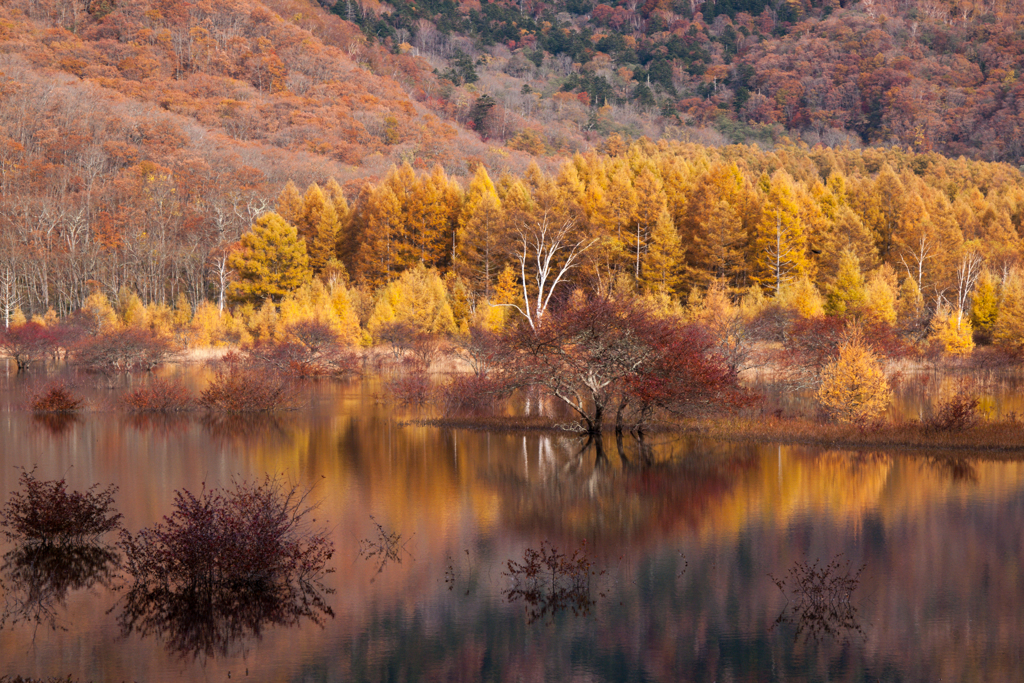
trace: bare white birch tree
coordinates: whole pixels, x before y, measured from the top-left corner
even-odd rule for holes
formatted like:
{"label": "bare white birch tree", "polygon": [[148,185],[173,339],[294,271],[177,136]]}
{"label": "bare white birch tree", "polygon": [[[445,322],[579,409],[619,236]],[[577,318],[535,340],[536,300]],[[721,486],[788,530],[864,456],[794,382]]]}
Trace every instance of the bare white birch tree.
{"label": "bare white birch tree", "polygon": [[519,266],[519,273],[524,303],[522,307],[514,303],[494,304],[514,308],[525,317],[532,329],[536,329],[547,312],[552,296],[558,285],[566,281],[568,273],[579,264],[579,259],[597,240],[576,239],[573,233],[574,222],[571,218],[560,223],[552,223],[549,213],[545,211],[536,221],[518,230],[517,248],[514,256]]}

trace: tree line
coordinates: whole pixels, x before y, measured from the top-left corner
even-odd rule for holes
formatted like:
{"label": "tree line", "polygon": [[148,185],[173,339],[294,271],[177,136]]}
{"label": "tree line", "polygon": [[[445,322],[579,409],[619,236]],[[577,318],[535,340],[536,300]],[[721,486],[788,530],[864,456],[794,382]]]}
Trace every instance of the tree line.
{"label": "tree line", "polygon": [[[419,174],[408,164],[394,167],[377,182],[366,182],[350,200],[338,182],[312,183],[303,191],[289,182],[237,241],[206,253],[195,265],[192,289],[180,287],[182,273],[150,268],[151,260],[168,258],[160,244],[148,244],[147,213],[139,213],[140,244],[125,240],[92,243],[98,254],[145,252],[138,262],[114,261],[115,270],[84,271],[74,261],[53,267],[66,252],[59,242],[6,261],[0,279],[0,310],[7,325],[29,318],[63,317],[72,307],[48,314],[47,298],[63,287],[65,274],[81,282],[83,304],[121,322],[197,330],[195,338],[243,341],[276,333],[313,311],[328,318],[350,343],[373,343],[382,325],[406,319],[427,333],[465,333],[473,326],[501,327],[518,312],[538,318],[577,288],[605,298],[646,298],[665,312],[695,311],[717,296],[739,310],[785,303],[808,319],[827,313],[897,326],[909,340],[940,339],[946,353],[968,352],[976,341],[1019,345],[1024,288],[1019,273],[1024,197],[1020,171],[1004,165],[885,150],[835,150],[794,146],[770,152],[747,146],[721,148],[641,140],[628,146],[612,137],[602,151],[573,156],[551,174],[532,164],[521,176],[505,172],[496,178],[480,166],[464,186],[440,167]],[[188,206],[171,192],[167,205],[153,197],[148,208]]]}

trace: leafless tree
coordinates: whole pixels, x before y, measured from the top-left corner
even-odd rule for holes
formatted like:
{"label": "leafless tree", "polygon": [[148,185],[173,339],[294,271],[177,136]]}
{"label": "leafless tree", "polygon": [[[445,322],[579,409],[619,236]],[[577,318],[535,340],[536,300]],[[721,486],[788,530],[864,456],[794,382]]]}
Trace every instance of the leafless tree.
{"label": "leafless tree", "polygon": [[545,211],[535,223],[528,224],[518,231],[517,249],[513,256],[518,263],[524,306],[510,303],[496,305],[512,307],[525,317],[532,329],[536,329],[541,322],[549,306],[552,296],[558,285],[565,281],[570,271],[578,265],[580,256],[598,240],[577,239],[573,231],[574,221],[569,219],[557,224],[552,223],[551,216]]}

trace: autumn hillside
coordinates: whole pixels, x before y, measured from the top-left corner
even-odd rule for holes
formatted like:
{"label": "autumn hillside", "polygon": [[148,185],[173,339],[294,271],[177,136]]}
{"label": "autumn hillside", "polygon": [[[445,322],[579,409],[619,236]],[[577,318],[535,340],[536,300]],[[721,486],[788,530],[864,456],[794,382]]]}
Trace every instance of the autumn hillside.
{"label": "autumn hillside", "polygon": [[[336,166],[379,167],[403,154],[431,161],[450,162],[454,142],[468,153],[485,154],[486,146],[460,137],[457,127],[437,119],[411,96],[422,98],[423,64],[368,43],[355,27],[302,0],[290,2],[142,3],[105,4],[9,2],[0,7],[0,49],[4,54],[7,99],[20,91],[30,102],[8,113],[13,118],[38,106],[45,117],[47,102],[37,78],[64,86],[51,96],[75,102],[64,105],[88,108],[104,102],[108,121],[133,117],[145,102],[178,117],[157,117],[125,143],[138,147],[157,146],[164,152],[189,146],[189,123],[236,147],[265,144],[283,152],[316,154]],[[74,80],[55,78],[55,72],[74,76]],[[113,134],[108,143],[122,142]]]}

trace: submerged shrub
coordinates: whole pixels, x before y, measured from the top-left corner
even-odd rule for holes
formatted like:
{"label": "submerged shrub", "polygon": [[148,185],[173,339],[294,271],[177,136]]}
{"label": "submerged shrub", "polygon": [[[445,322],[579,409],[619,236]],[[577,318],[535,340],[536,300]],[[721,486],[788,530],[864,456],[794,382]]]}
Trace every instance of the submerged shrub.
{"label": "submerged shrub", "polygon": [[230,354],[225,360],[225,366],[217,370],[208,387],[201,393],[199,401],[206,408],[214,411],[232,413],[249,413],[268,412],[289,407],[293,399],[292,385],[288,379],[265,367],[258,366]]}
{"label": "submerged shrub", "polygon": [[79,409],[83,401],[72,392],[71,388],[62,381],[56,381],[48,385],[42,390],[31,397],[29,403],[31,410],[36,413],[73,413]]}
{"label": "submerged shrub", "polygon": [[157,412],[179,412],[193,409],[196,404],[196,399],[189,389],[180,382],[175,380],[155,380],[148,385],[125,393],[120,400],[121,405],[131,413]]}
{"label": "submerged shrub", "polygon": [[334,616],[323,595],[332,591],[319,584],[334,547],[321,530],[311,527],[313,507],[305,504],[308,493],[269,476],[261,483],[237,483],[233,490],[204,490],[198,497],[184,489],[176,493],[174,512],[162,522],[135,535],[123,531],[119,545],[126,557],[126,569],[132,580],[119,621],[123,635],[162,636],[168,649],[183,656],[226,654],[233,642],[248,636],[259,636],[269,625],[295,626],[305,618],[322,625],[325,616]]}
{"label": "submerged shrub", "polygon": [[423,405],[431,399],[433,392],[432,384],[429,377],[422,370],[417,368],[406,374],[396,377],[385,382],[384,387],[391,395],[395,401],[401,405]]}
{"label": "submerged shrub", "polygon": [[123,530],[120,545],[125,554],[127,570],[138,587],[176,591],[210,591],[223,588],[271,588],[279,582],[308,581],[321,577],[333,553],[333,544],[322,531],[308,526],[314,507],[307,504],[308,491],[284,484],[280,479],[268,477],[262,483],[240,482],[231,490],[205,490],[197,496],[186,490],[176,492],[173,513],[162,522],[135,535]]}
{"label": "submerged shrub", "polygon": [[19,480],[21,489],[12,493],[11,497],[0,511],[0,525],[9,539],[19,542],[67,546],[95,541],[100,536],[119,527],[122,515],[114,511],[113,500],[117,487],[112,485],[100,491],[98,483],[84,492],[68,491],[65,479],[42,481],[34,477],[34,469],[22,472]]}

